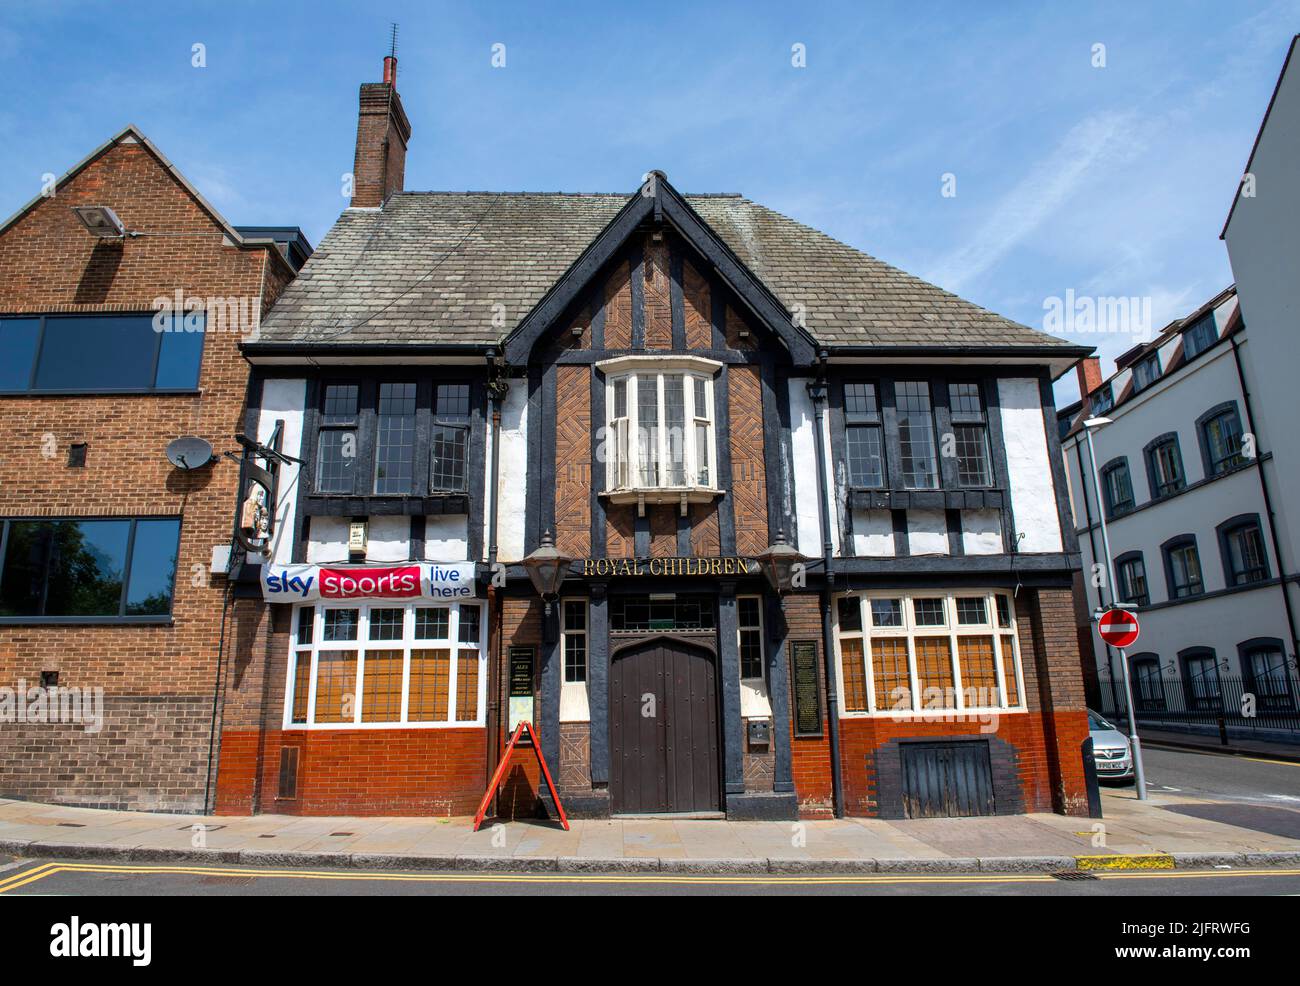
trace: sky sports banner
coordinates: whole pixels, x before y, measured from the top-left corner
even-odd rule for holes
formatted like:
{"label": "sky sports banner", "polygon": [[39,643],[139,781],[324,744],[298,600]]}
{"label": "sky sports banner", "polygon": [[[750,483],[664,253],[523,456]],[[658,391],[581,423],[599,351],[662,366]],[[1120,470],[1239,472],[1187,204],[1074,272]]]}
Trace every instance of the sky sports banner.
{"label": "sky sports banner", "polygon": [[451,600],[476,596],[475,565],[472,561],[453,563],[426,563],[379,566],[264,565],[262,576],[263,598],[269,602],[292,603],[320,600]]}

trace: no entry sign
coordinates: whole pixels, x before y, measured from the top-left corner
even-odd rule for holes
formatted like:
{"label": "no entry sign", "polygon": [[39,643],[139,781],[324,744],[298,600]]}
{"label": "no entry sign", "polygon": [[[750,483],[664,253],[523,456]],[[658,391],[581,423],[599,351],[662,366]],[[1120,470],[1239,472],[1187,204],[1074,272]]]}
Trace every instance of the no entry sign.
{"label": "no entry sign", "polygon": [[1135,614],[1120,609],[1111,609],[1103,613],[1098,624],[1100,634],[1103,640],[1112,646],[1122,648],[1130,646],[1139,638],[1139,625]]}

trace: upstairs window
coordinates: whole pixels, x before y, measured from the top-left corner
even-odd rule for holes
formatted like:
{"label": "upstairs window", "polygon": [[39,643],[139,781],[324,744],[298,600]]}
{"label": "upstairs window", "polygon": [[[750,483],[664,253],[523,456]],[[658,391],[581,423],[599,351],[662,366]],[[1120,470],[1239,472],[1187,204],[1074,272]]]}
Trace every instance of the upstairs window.
{"label": "upstairs window", "polygon": [[1152,353],[1134,365],[1132,376],[1135,393],[1147,388],[1159,378],[1161,369],[1158,353]]}
{"label": "upstairs window", "polygon": [[1226,585],[1237,586],[1265,580],[1269,576],[1266,551],[1258,517],[1251,515],[1229,521],[1219,527],[1220,544],[1224,562]]}
{"label": "upstairs window", "polygon": [[1116,517],[1134,508],[1134,498],[1127,460],[1122,458],[1108,464],[1100,471],[1107,517]]}
{"label": "upstairs window", "polygon": [[980,385],[975,382],[949,383],[949,401],[959,486],[968,487],[987,487],[992,485],[992,477],[985,410]]}
{"label": "upstairs window", "polygon": [[638,369],[634,372],[611,374],[606,380],[606,438],[607,486],[611,491],[641,489],[710,489],[715,485],[715,470],[713,379],[711,373],[691,372],[684,360],[682,367],[665,365],[663,369]]}
{"label": "upstairs window", "polygon": [[1188,361],[1211,347],[1218,339],[1213,312],[1209,312],[1182,333],[1184,359]]}
{"label": "upstairs window", "polygon": [[903,486],[908,489],[933,489],[939,487],[935,448],[931,396],[928,383],[921,381],[898,381],[895,388]]}
{"label": "upstairs window", "polygon": [[1159,437],[1146,448],[1147,466],[1153,499],[1169,496],[1182,490],[1186,486],[1185,477],[1177,435],[1171,435]]}
{"label": "upstairs window", "polygon": [[1206,472],[1208,476],[1222,475],[1246,464],[1246,459],[1242,453],[1243,434],[1239,416],[1235,404],[1228,404],[1200,419],[1201,439],[1205,458]]}
{"label": "upstairs window", "polygon": [[413,383],[382,383],[379,388],[375,458],[374,493],[379,494],[406,494],[414,491],[417,399],[417,385]]}
{"label": "upstairs window", "polygon": [[467,382],[393,380],[334,380],[321,383],[315,442],[314,493],[328,495],[422,496],[466,492],[468,486],[474,407],[474,384]]}
{"label": "upstairs window", "polygon": [[191,391],[197,389],[205,329],[203,312],[168,321],[168,331],[157,331],[154,315],[42,316],[0,319],[0,393],[62,393]]}
{"label": "upstairs window", "polygon": [[326,384],[325,388],[318,442],[317,491],[328,493],[352,493],[355,485],[355,466],[357,454],[357,435],[359,387],[355,384]]}
{"label": "upstairs window", "polygon": [[462,491],[466,489],[466,472],[469,435],[470,389],[468,384],[442,384],[435,387],[434,412],[430,436],[431,453],[430,472],[430,491]]}
{"label": "upstairs window", "polygon": [[1201,594],[1204,590],[1202,575],[1198,552],[1194,536],[1186,535],[1167,541],[1163,546],[1169,595],[1171,599],[1185,598]]}
{"label": "upstairs window", "polygon": [[849,482],[851,486],[865,488],[879,488],[885,486],[885,458],[877,389],[875,383],[860,382],[844,384],[845,448]]}

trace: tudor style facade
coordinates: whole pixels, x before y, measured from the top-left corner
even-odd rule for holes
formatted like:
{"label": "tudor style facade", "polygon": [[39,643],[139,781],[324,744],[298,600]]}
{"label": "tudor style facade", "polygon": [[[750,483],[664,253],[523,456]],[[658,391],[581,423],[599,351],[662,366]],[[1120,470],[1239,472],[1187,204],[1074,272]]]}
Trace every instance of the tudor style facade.
{"label": "tudor style facade", "polygon": [[[683,195],[656,171],[631,195],[404,193],[402,173],[410,133],[389,61],[384,82],[361,87],[356,197],[245,352],[253,367],[247,431],[283,451],[266,554],[248,553],[221,731],[220,811],[465,814],[473,811],[515,722],[531,720],[572,815],[719,814],[734,818],[789,818],[836,813],[886,816],[1086,809],[1081,748],[1087,734],[1070,589],[1079,554],[1068,512],[1050,382],[1085,352],[980,309],[736,195]],[[499,814],[530,813],[545,801],[530,763],[518,762],[498,797]],[[553,545],[564,561],[564,581],[543,599],[528,569]],[[763,567],[786,541],[803,557],[779,593]]]}

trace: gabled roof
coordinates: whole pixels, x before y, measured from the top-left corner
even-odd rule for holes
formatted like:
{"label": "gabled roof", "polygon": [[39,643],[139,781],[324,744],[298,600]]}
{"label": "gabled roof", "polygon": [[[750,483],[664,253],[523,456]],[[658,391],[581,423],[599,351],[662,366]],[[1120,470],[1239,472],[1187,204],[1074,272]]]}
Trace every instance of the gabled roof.
{"label": "gabled roof", "polygon": [[[54,188],[56,192],[109,150],[120,144],[136,143],[145,148],[157,161],[172,176],[209,216],[234,246],[244,249],[270,247],[284,263],[289,264],[280,253],[275,240],[269,237],[259,238],[245,236],[227,221],[135,125],[129,123],[123,129],[93,150],[56,180]],[[45,195],[39,194],[0,224],[0,234],[4,233],[37,206],[48,199]]]}
{"label": "gabled roof", "polygon": [[[558,295],[566,275],[582,273],[599,240],[619,216],[635,210],[641,195],[548,193],[411,192],[394,194],[381,209],[347,209],[264,321],[259,340],[244,346],[247,352],[338,346],[495,346],[539,319],[541,306]],[[1091,351],[999,316],[738,195],[681,195],[673,191],[661,204],[673,224],[673,199],[703,224],[722,250],[714,261],[731,259],[737,270],[718,269],[739,294],[746,279],[770,300],[771,314],[793,330],[792,310],[801,305],[806,328],[789,334],[819,346],[912,348],[1048,352],[1055,361]]]}
{"label": "gabled roof", "polygon": [[1300,34],[1293,36],[1263,118],[1255,137],[1247,163],[1234,195],[1233,202],[1220,234],[1220,239],[1224,239],[1235,212],[1237,204],[1241,197],[1241,190],[1247,175],[1252,172],[1256,154],[1265,129],[1267,125],[1292,58],[1300,41]]}

